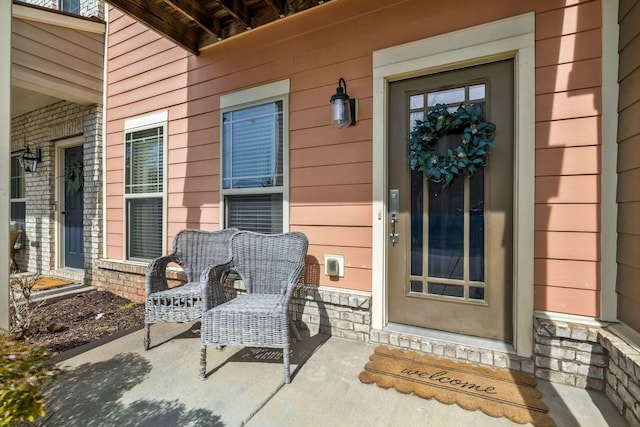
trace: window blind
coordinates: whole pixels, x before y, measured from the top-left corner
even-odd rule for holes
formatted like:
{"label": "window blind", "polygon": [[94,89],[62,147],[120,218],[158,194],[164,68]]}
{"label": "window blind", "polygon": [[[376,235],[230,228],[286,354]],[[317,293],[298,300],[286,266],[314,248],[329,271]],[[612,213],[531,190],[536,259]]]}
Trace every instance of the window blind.
{"label": "window blind", "polygon": [[125,189],[127,194],[151,193],[163,192],[163,127],[156,128],[133,132],[127,134]]}
{"label": "window blind", "polygon": [[142,198],[130,199],[127,201],[128,235],[128,259],[140,259],[144,260],[156,258],[162,255],[162,216],[163,202],[161,197],[154,198]]}
{"label": "window blind", "polygon": [[283,143],[282,120],[282,100],[229,112],[223,113],[223,189],[274,187],[283,185],[283,162],[282,149]]}
{"label": "window blind", "polygon": [[271,234],[281,233],[283,230],[283,203],[282,194],[278,193],[274,194],[239,195],[227,196],[225,199],[226,213],[226,221],[227,227],[230,227],[262,233]]}

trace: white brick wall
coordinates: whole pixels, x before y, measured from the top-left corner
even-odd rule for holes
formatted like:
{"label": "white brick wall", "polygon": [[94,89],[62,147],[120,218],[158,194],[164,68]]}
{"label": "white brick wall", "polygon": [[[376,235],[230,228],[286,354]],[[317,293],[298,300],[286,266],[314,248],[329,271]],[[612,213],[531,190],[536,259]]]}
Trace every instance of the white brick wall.
{"label": "white brick wall", "polygon": [[24,250],[18,251],[16,258],[21,270],[45,272],[55,268],[55,255],[58,244],[55,240],[56,215],[55,172],[55,142],[80,135],[83,139],[84,155],[84,228],[85,281],[90,283],[93,270],[93,261],[102,256],[102,237],[101,233],[102,211],[102,107],[97,105],[85,106],[62,101],[12,119],[11,140],[11,152],[21,151],[27,143],[32,151],[38,148],[42,150],[42,159],[35,173],[25,173],[26,219],[26,244]]}

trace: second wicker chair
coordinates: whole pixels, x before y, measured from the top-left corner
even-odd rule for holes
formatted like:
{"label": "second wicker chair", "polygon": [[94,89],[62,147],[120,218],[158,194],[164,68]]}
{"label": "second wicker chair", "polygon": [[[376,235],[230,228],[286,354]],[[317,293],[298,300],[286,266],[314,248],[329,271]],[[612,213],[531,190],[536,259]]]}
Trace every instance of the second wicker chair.
{"label": "second wicker chair", "polygon": [[201,355],[200,378],[204,379],[206,375],[206,350],[208,345],[238,345],[252,347],[281,348],[283,352],[284,372],[285,384],[290,382],[290,364],[289,360],[290,342],[289,326],[292,327],[299,340],[299,335],[289,317],[289,303],[293,293],[303,273],[308,245],[308,241],[305,235],[299,232],[270,235],[241,231],[231,237],[231,261],[227,264],[216,267],[217,274],[231,269],[238,273],[245,285],[246,293],[218,306],[204,293],[204,308],[201,324]]}

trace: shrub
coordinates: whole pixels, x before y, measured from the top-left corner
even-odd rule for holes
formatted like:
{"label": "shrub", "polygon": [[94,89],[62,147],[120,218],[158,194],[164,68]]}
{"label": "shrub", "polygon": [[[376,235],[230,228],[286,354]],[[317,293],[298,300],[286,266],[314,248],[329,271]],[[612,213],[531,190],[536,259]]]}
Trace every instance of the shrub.
{"label": "shrub", "polygon": [[10,334],[15,337],[20,338],[26,338],[31,332],[31,324],[35,314],[44,302],[33,301],[32,296],[33,288],[41,276],[38,274],[20,274],[11,276],[10,281],[11,286],[10,293],[11,310],[10,311]]}
{"label": "shrub", "polygon": [[20,425],[25,422],[32,422],[37,418],[45,415],[43,390],[56,379],[59,372],[53,361],[53,355],[47,351],[45,347],[25,341],[12,340],[0,332],[0,427]]}

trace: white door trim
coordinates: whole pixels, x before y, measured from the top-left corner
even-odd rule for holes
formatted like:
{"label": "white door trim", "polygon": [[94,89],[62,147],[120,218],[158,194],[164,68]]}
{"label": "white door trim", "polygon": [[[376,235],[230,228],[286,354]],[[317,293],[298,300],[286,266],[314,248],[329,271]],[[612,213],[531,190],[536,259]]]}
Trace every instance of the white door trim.
{"label": "white door trim", "polygon": [[535,86],[535,14],[531,12],[525,14],[373,52],[373,171],[373,175],[372,328],[383,329],[387,323],[387,271],[386,266],[388,238],[386,201],[387,187],[387,124],[388,82],[514,57],[515,130],[514,229],[514,347],[520,356],[531,357],[533,350],[534,233]]}
{"label": "white door trim", "polygon": [[55,235],[56,248],[55,263],[55,269],[61,269],[65,267],[64,252],[65,254],[64,229],[64,219],[61,213],[64,206],[65,196],[64,176],[65,158],[65,149],[77,146],[83,146],[84,140],[82,136],[73,137],[55,142],[55,205],[56,209],[55,216],[56,220]]}

